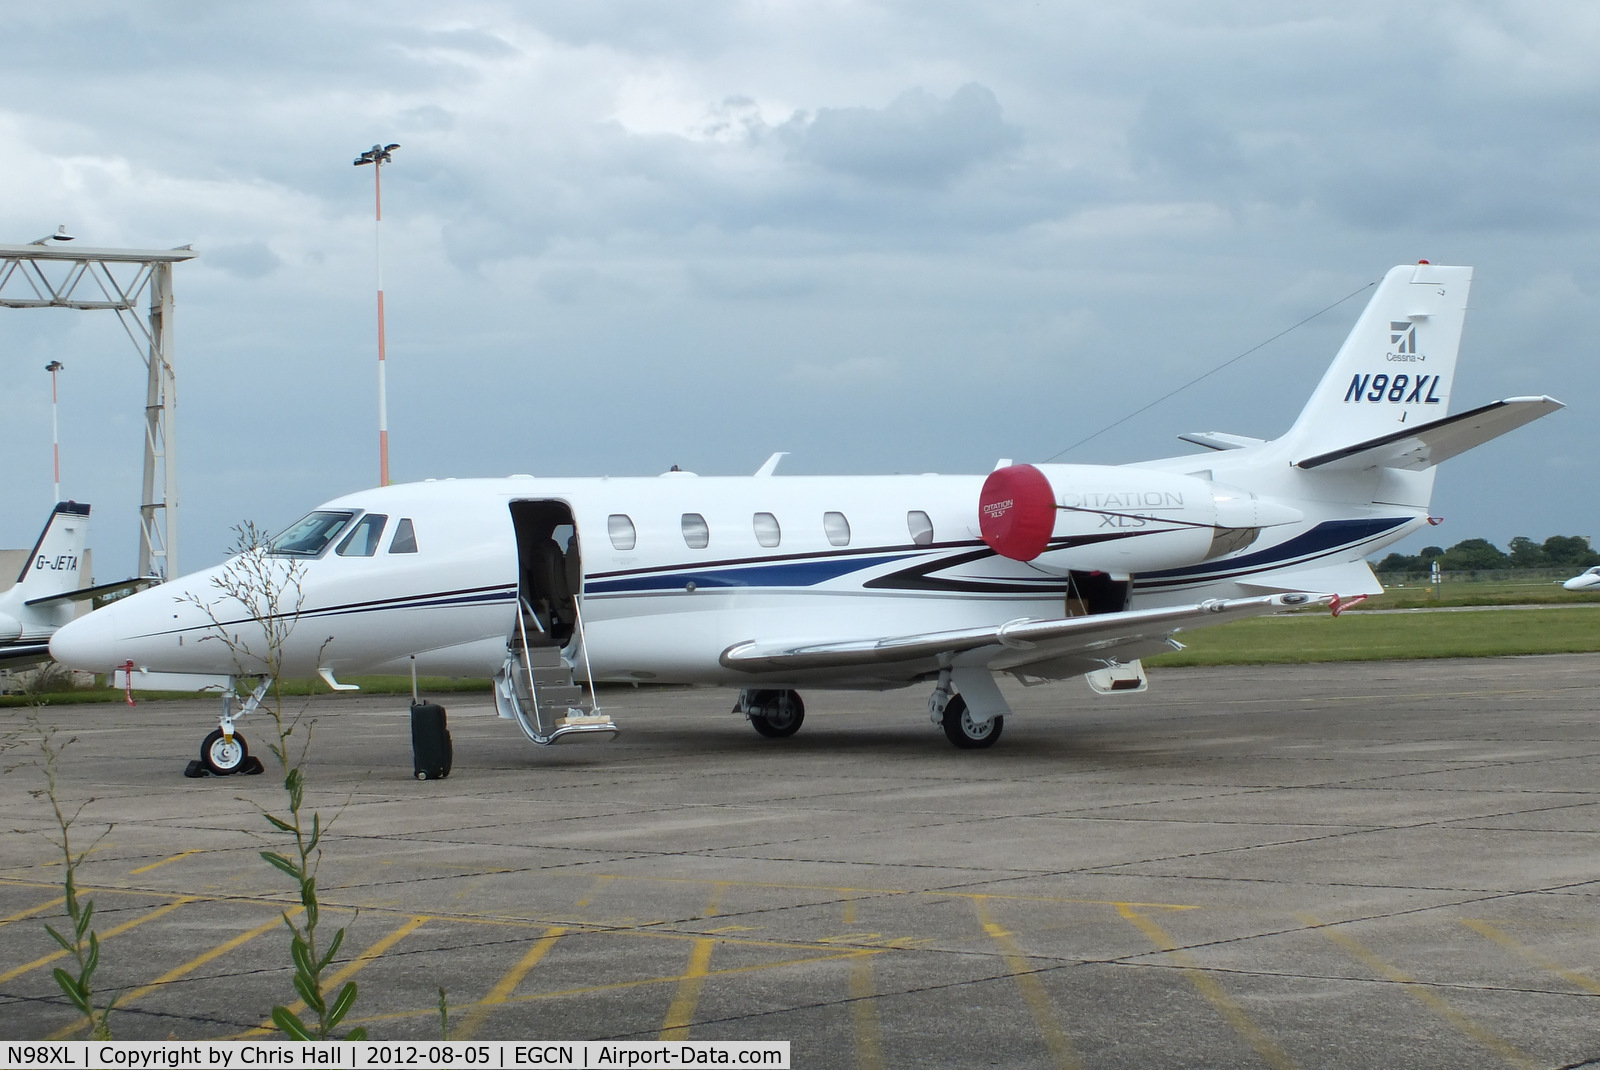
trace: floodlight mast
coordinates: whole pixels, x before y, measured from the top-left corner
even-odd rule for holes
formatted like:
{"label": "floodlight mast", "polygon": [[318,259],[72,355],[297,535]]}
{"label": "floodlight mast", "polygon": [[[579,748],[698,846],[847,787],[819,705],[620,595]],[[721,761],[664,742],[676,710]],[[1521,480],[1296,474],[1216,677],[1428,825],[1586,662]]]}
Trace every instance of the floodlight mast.
{"label": "floodlight mast", "polygon": [[402,146],[395,143],[385,145],[376,144],[369,150],[362,152],[354,161],[354,166],[370,165],[374,166],[375,190],[375,270],[377,294],[378,398],[379,433],[380,486],[390,485],[386,396],[385,309],[381,267],[381,170],[383,165],[392,162],[392,152]]}
{"label": "floodlight mast", "polygon": [[61,502],[58,419],[57,411],[58,407],[58,373],[66,367],[59,360],[52,360],[44,368],[51,374],[52,386],[52,431],[54,494],[52,501],[57,504]]}
{"label": "floodlight mast", "polygon": [[[174,371],[172,265],[197,256],[191,246],[162,250],[67,247],[57,244],[73,240],[63,227],[54,234],[25,245],[0,245],[0,307],[114,310],[147,367],[143,479],[140,512],[139,575],[165,579],[176,575],[178,496],[176,458],[176,388]],[[148,318],[138,316],[138,305],[148,290]]]}

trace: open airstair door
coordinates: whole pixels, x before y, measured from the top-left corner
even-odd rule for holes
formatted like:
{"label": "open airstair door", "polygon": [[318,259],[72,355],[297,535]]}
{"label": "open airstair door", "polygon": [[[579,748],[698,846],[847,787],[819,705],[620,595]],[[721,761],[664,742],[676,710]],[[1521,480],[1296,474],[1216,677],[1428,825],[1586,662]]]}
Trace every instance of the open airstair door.
{"label": "open airstair door", "polygon": [[[515,531],[518,560],[517,612],[508,637],[505,662],[495,677],[495,696],[499,716],[516,721],[531,741],[542,746],[558,742],[610,741],[619,728],[595,706],[593,680],[584,639],[581,600],[583,574],[579,539],[571,508],[561,500],[513,501],[509,506]],[[581,665],[588,685],[587,694],[573,673]]]}

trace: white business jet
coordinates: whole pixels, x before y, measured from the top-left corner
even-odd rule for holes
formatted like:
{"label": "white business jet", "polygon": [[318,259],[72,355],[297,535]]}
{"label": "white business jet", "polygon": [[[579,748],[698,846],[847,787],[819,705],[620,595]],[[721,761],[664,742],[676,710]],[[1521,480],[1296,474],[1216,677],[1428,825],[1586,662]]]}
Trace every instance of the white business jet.
{"label": "white business jet", "polygon": [[[1426,525],[1436,464],[1561,407],[1550,397],[1517,397],[1446,416],[1472,269],[1419,263],[1390,270],[1292,428],[1272,441],[1210,431],[1182,437],[1216,452],[1122,466],[1003,463],[986,476],[777,477],[778,454],[752,477],[512,478],[431,481],[366,490],[321,505],[270,543],[270,567],[296,580],[293,629],[280,645],[281,673],[325,678],[359,673],[494,676],[497,707],[537,744],[611,737],[618,727],[584,698],[584,683],[628,681],[740,687],[737,708],[763,736],[790,736],[804,719],[799,688],[880,689],[929,684],[931,718],[963,749],[994,744],[1010,711],[995,676],[1034,683],[1083,675],[1101,692],[1142,690],[1148,683],[1138,659],[1177,648],[1176,631],[1382,591],[1364,558]],[[220,594],[216,582],[238,559],[101,609],[57,632],[50,649],[59,661],[81,669],[213,674],[223,683],[265,672],[263,601]],[[239,710],[228,697],[201,760],[221,773],[245,760],[233,722],[265,693],[264,680]]]}
{"label": "white business jet", "polygon": [[1595,566],[1564,582],[1563,587],[1568,590],[1577,591],[1600,587],[1600,566]]}
{"label": "white business jet", "polygon": [[88,587],[82,584],[91,506],[69,501],[56,504],[35,545],[23,563],[14,585],[0,593],[0,665],[12,667],[49,660],[48,642],[53,634],[74,616],[73,603],[116,591],[132,590],[138,584],[134,580]]}

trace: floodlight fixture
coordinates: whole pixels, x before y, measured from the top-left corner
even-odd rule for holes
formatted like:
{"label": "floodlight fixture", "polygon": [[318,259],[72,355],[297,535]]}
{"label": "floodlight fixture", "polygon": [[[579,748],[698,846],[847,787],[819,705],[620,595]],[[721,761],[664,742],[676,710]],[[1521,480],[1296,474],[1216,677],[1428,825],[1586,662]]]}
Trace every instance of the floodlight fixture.
{"label": "floodlight fixture", "polygon": [[74,236],[69,234],[65,225],[63,223],[54,234],[47,235],[30,243],[32,245],[45,246],[52,241],[65,242],[74,240]]}

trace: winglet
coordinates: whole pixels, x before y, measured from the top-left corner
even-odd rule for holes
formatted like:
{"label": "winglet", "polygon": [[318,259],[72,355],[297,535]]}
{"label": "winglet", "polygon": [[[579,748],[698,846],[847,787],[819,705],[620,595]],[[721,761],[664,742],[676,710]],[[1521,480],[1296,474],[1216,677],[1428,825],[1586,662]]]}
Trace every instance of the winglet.
{"label": "winglet", "polygon": [[773,475],[778,465],[782,458],[788,455],[788,451],[780,451],[772,454],[767,460],[754,474],[757,477],[769,477]]}

